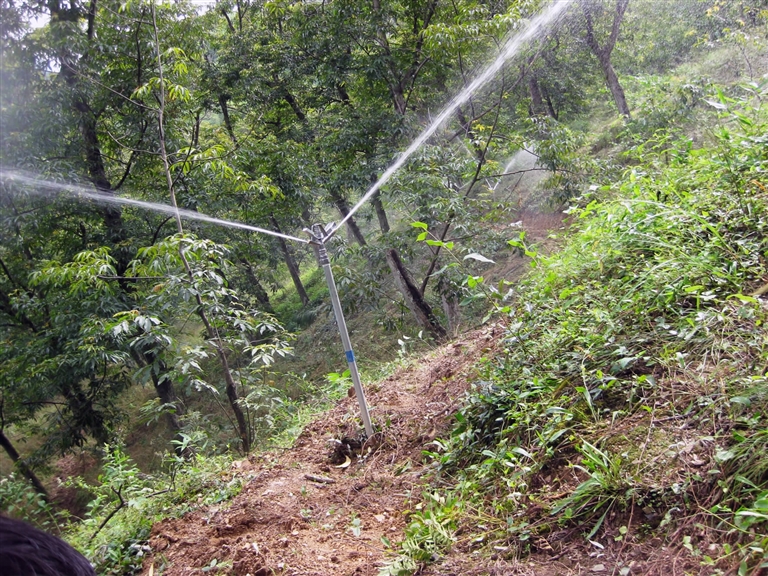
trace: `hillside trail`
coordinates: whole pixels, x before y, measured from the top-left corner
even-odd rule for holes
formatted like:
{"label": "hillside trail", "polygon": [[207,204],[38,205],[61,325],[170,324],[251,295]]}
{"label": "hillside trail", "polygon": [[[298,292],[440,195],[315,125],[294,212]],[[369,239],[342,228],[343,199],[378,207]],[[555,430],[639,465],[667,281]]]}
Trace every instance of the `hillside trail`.
{"label": "hillside trail", "polygon": [[360,444],[356,398],[348,397],[308,426],[289,450],[259,454],[234,463],[228,473],[249,479],[241,493],[229,503],[195,510],[180,518],[164,520],[153,527],[150,540],[151,553],[144,565],[143,575],[186,576],[206,572],[258,576],[281,574],[295,576],[376,575],[389,556],[384,541],[395,543],[401,539],[407,520],[407,509],[417,504],[430,465],[422,453],[436,437],[449,433],[455,413],[476,374],[476,366],[483,355],[492,355],[504,330],[498,325],[492,325],[467,333],[367,389],[372,417],[381,432]]}

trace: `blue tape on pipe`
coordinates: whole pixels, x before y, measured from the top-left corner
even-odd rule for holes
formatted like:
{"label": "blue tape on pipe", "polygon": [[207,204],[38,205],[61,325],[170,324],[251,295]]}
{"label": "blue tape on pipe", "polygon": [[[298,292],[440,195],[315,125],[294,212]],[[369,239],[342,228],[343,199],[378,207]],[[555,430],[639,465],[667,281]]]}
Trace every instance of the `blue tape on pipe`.
{"label": "blue tape on pipe", "polygon": [[345,355],[348,363],[352,363],[356,361],[355,360],[354,352],[351,350],[345,352]]}

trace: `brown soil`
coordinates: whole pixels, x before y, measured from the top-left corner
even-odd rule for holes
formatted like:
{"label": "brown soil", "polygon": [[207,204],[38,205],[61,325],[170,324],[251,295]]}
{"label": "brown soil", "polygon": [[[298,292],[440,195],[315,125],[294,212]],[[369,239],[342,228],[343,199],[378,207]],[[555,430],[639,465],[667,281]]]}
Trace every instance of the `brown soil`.
{"label": "brown soil", "polygon": [[65,485],[65,481],[72,478],[94,476],[94,471],[98,469],[96,460],[91,453],[85,450],[81,450],[77,453],[70,453],[59,459],[54,466],[54,477],[47,482],[51,486],[49,493],[51,501],[55,502],[57,506],[65,510],[76,517],[83,517],[87,509],[87,505],[90,495],[83,489]]}
{"label": "brown soil", "polygon": [[417,502],[429,466],[422,453],[438,435],[445,434],[452,426],[452,417],[461,402],[480,357],[494,349],[502,330],[498,325],[467,333],[461,342],[448,343],[367,390],[373,420],[382,433],[360,443],[357,400],[351,396],[307,427],[290,450],[279,453],[267,453],[234,463],[232,473],[252,477],[239,496],[227,505],[202,508],[181,518],[162,521],[153,527],[150,543],[152,551],[144,566],[143,575],[162,573],[167,576],[184,576],[206,572],[258,576],[275,574],[296,575],[375,575],[387,559],[386,539],[394,544],[400,539],[407,520],[404,511]]}

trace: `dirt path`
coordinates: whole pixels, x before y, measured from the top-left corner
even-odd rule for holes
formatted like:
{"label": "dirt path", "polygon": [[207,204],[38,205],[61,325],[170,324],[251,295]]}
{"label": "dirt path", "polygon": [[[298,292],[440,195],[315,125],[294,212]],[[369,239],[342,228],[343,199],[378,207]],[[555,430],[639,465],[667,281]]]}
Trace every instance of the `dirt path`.
{"label": "dirt path", "polygon": [[394,544],[400,540],[407,520],[404,512],[419,499],[425,469],[422,452],[438,435],[446,433],[472,377],[477,360],[494,348],[502,331],[500,327],[486,327],[440,348],[367,390],[372,416],[382,433],[360,445],[356,399],[348,398],[306,428],[292,448],[281,453],[267,453],[234,463],[231,473],[253,478],[232,502],[191,512],[180,519],[164,520],[153,527],[150,543],[152,551],[144,566],[143,575],[162,573],[167,576],[217,573],[258,576],[279,575],[375,575],[387,558],[385,539]]}

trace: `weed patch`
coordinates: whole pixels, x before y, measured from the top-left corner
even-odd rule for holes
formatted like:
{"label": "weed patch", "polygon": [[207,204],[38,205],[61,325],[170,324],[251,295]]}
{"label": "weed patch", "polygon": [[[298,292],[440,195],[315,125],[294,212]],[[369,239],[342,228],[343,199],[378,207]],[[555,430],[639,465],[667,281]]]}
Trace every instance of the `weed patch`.
{"label": "weed patch", "polygon": [[[437,443],[430,455],[467,501],[496,526],[492,539],[525,550],[528,542],[558,526],[578,526],[588,540],[609,532],[606,521],[628,515],[652,533],[678,535],[690,521],[727,533],[732,543],[731,553],[751,570],[763,555],[759,531],[768,517],[765,507],[768,476],[764,422],[766,351],[763,329],[768,315],[762,296],[765,292],[768,212],[766,124],[764,114],[750,97],[738,99],[716,89],[709,97],[683,86],[678,98],[684,112],[691,102],[706,102],[716,117],[710,143],[698,150],[685,138],[654,130],[626,152],[631,164],[618,183],[594,187],[570,211],[575,230],[560,252],[545,258],[521,238],[511,243],[530,256],[534,270],[516,289],[514,303],[500,310],[507,322],[502,354],[487,361],[450,437]],[[749,85],[744,90],[753,95],[766,88]],[[626,537],[629,527],[625,525],[617,541]],[[694,551],[690,538],[681,545]]]}

